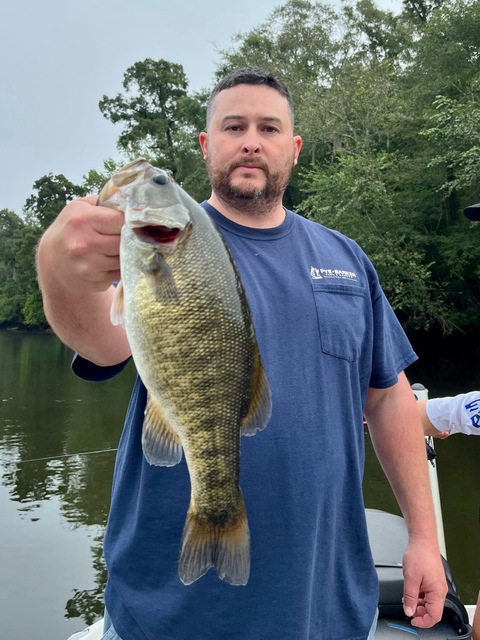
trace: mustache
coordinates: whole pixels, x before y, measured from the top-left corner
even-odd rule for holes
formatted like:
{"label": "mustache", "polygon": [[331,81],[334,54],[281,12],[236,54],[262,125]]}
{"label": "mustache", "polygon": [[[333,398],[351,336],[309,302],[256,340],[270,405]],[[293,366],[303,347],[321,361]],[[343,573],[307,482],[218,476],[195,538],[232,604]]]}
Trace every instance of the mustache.
{"label": "mustache", "polygon": [[264,173],[268,173],[268,167],[266,163],[262,159],[258,158],[244,157],[246,158],[241,158],[232,163],[230,167],[230,171],[231,171],[238,167],[248,165],[252,165],[260,168],[266,172]]}

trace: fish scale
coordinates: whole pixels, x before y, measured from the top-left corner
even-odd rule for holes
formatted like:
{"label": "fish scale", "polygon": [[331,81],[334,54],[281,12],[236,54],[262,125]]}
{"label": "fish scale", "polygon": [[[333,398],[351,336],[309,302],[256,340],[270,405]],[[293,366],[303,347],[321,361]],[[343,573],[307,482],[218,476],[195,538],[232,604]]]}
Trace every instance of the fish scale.
{"label": "fish scale", "polygon": [[232,584],[247,584],[250,568],[250,537],[245,507],[240,487],[240,456],[241,434],[252,435],[266,426],[271,414],[271,395],[257,343],[246,296],[233,259],[221,235],[202,207],[163,171],[140,159],[120,170],[105,186],[100,195],[98,204],[119,209],[125,212],[120,249],[121,282],[117,288],[112,311],[113,322],[123,322],[138,372],[147,390],[147,403],[142,433],[142,444],[146,460],[152,465],[171,466],[177,464],[184,452],[191,481],[190,503],[180,547],[179,576],[188,585],[214,566],[220,578]]}

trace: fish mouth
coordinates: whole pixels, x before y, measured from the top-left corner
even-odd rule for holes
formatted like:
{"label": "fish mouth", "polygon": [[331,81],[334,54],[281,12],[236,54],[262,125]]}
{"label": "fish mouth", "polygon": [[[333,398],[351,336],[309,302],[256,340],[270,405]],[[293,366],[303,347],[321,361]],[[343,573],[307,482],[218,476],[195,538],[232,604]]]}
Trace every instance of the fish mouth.
{"label": "fish mouth", "polygon": [[179,228],[172,228],[160,225],[148,225],[144,226],[132,228],[132,230],[139,240],[142,242],[153,245],[163,245],[175,243],[179,240],[182,234],[182,230]]}

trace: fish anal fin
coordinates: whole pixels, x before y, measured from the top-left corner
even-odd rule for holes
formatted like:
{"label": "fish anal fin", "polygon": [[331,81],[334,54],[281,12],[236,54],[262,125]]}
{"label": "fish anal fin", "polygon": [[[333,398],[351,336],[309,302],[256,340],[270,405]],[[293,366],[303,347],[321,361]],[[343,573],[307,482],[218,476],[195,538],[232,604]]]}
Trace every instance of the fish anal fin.
{"label": "fish anal fin", "polygon": [[182,447],[179,438],[171,427],[163,412],[158,404],[154,402],[149,394],[147,399],[142,434],[142,445],[144,454],[148,463],[157,466],[174,466],[179,463],[182,457]]}
{"label": "fish anal fin", "polygon": [[189,585],[201,577],[211,568],[215,568],[219,578],[233,585],[244,585],[248,582],[250,571],[250,537],[245,507],[242,495],[239,492],[237,511],[238,515],[234,522],[227,526],[214,526],[201,520],[190,505],[188,512],[182,539],[182,544],[178,567],[180,578],[184,584]]}
{"label": "fish anal fin", "polygon": [[111,321],[113,325],[124,325],[124,291],[122,281],[120,280],[115,288],[113,296],[110,314]]}
{"label": "fish anal fin", "polygon": [[257,347],[254,358],[254,368],[250,403],[248,413],[242,421],[240,434],[250,436],[265,428],[271,418],[272,406],[271,393],[268,381],[260,354]]}

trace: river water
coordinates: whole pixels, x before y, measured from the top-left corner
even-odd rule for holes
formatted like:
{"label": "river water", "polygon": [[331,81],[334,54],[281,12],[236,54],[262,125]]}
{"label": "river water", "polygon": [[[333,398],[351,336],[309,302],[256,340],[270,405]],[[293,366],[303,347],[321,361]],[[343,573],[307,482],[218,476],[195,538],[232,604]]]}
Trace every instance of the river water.
{"label": "river water", "polygon": [[[69,369],[72,354],[54,335],[3,331],[0,337],[0,640],[62,640],[96,620],[102,613],[102,594],[106,576],[102,553],[102,537],[107,517],[115,453],[135,373],[131,363],[116,379],[103,383],[90,383],[76,378]],[[448,556],[464,603],[476,600],[480,572],[480,529],[478,525],[480,486],[480,438],[456,436],[443,441],[435,441]],[[366,506],[399,513],[395,500],[378,464],[366,433],[367,455],[364,488]],[[480,378],[463,384],[461,378],[447,381],[432,373],[417,381],[426,384],[432,397],[448,393],[452,394],[480,387]]]}

